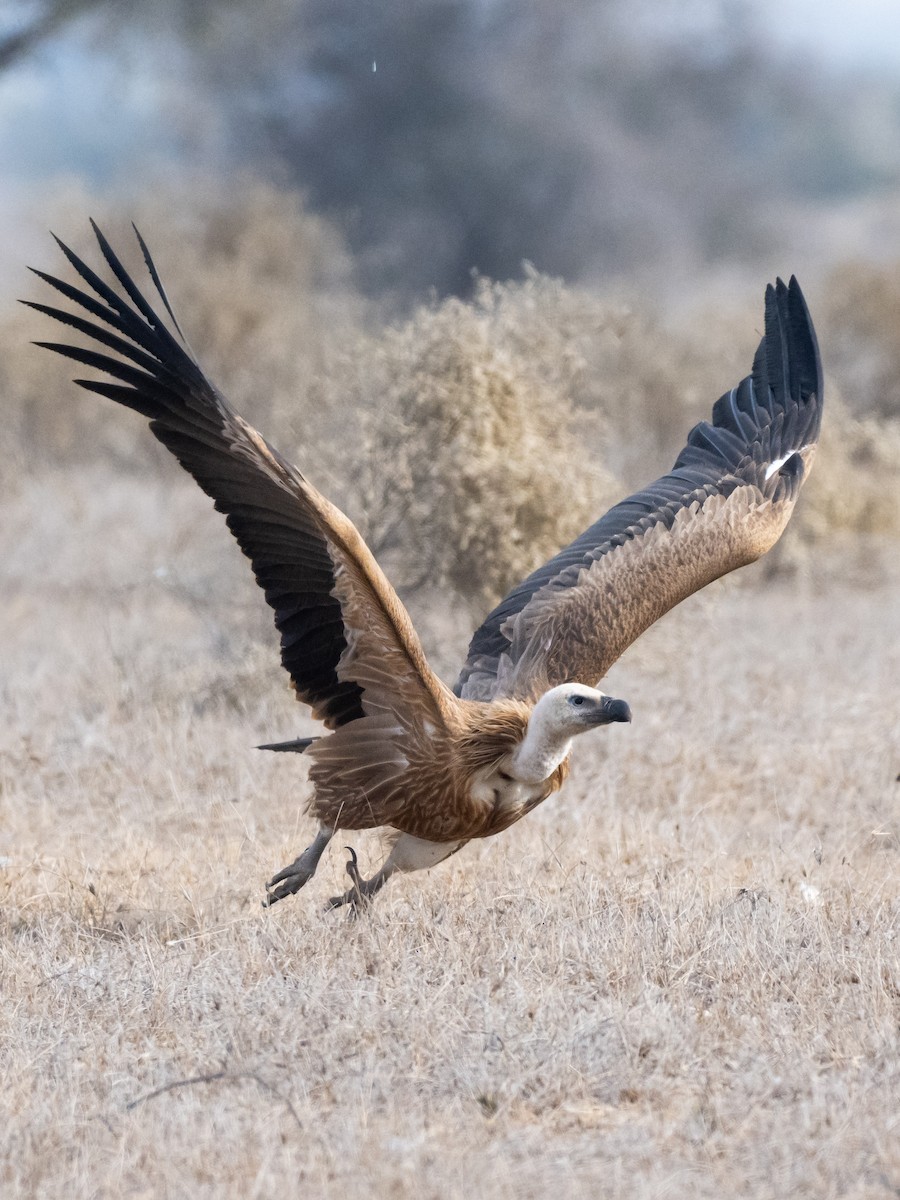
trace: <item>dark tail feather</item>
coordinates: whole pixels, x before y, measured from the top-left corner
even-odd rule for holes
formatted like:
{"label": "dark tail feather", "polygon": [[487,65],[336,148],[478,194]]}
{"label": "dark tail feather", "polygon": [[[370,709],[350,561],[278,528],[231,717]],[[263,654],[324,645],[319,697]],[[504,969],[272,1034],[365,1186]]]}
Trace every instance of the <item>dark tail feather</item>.
{"label": "dark tail feather", "polygon": [[265,750],[283,752],[304,753],[313,742],[320,740],[319,737],[309,737],[307,738],[299,738],[284,742],[278,743],[259,745],[256,748]]}

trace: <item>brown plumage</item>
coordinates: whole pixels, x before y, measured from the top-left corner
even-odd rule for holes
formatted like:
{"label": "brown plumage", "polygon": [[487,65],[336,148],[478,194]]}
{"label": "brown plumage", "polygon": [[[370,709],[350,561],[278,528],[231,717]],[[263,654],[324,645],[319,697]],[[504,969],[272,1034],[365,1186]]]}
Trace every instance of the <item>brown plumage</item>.
{"label": "brown plumage", "polygon": [[110,376],[114,382],[77,380],[82,386],[144,414],[153,432],[214,500],[252,566],[280,631],[282,660],[298,697],[331,732],[329,736],[266,747],[307,751],[313,792],[309,807],[322,826],[313,844],[270,882],[269,904],[297,890],[310,878],[335,828],[394,830],[391,854],[372,880],[362,880],[351,857],[352,888],[332,903],[356,902],[376,892],[393,872],[434,865],[471,839],[503,831],[564,783],[572,737],[601,724],[631,719],[627,706],[594,690],[608,667],[641,632],[674,604],[718,576],[764,554],[782,532],[810,465],[821,413],[821,375],[814,332],[796,281],[766,291],[766,332],[751,375],[716,404],[712,423],[695,427],[672,472],[622,503],[510,593],[477,631],[454,694],[432,673],[408,614],[353,524],[229,406],[191,356],[141,235],[145,263],[173,328],[157,316],[95,226],[99,247],[121,290],[109,286],[63,244],[59,246],[93,294],[37,271],[39,276],[92,318],[37,303],[31,306],[77,330],[116,355],[57,343],[38,343]]}
{"label": "brown plumage", "polygon": [[[438,843],[489,836],[507,828],[539,802],[561,787],[568,772],[568,761],[565,757],[542,784],[538,797],[513,798],[501,805],[491,796],[472,794],[471,780],[501,768],[525,738],[532,705],[502,698],[491,705],[457,700],[446,688],[446,702],[436,711],[418,705],[407,708],[399,719],[395,703],[385,721],[370,717],[367,727],[353,723],[312,746],[310,778],[315,788],[309,811],[329,828],[361,829],[388,826],[428,841]],[[378,704],[371,682],[365,683],[371,703]]]}

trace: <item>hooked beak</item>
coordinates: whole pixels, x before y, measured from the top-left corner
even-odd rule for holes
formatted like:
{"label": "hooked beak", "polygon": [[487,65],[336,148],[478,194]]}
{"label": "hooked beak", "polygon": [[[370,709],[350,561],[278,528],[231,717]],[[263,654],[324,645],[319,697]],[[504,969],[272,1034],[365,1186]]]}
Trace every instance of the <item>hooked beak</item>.
{"label": "hooked beak", "polygon": [[601,725],[616,722],[631,722],[632,716],[629,705],[623,700],[608,696],[604,696],[595,724]]}

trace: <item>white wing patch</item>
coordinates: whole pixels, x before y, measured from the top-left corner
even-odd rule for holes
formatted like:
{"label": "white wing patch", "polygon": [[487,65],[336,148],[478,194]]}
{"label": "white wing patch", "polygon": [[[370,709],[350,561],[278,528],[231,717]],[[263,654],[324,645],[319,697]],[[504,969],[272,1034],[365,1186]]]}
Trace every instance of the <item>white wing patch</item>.
{"label": "white wing patch", "polygon": [[792,450],[781,457],[769,464],[765,472],[764,481],[766,481],[782,467],[793,455],[798,453],[805,458],[807,452],[814,448],[810,443],[798,449]]}
{"label": "white wing patch", "polygon": [[781,468],[796,451],[792,450],[780,458],[770,463],[765,472],[764,479],[766,481]]}

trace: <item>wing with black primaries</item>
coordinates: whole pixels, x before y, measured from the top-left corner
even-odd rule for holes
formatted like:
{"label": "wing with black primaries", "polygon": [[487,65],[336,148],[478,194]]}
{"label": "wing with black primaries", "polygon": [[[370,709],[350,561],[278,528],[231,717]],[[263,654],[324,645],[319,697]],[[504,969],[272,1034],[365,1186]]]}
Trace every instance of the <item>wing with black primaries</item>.
{"label": "wing with black primaries", "polygon": [[89,291],[40,272],[35,273],[81,311],[74,312],[35,303],[30,306],[79,332],[96,344],[92,349],[41,341],[43,346],[111,377],[113,381],[77,380],[80,385],[149,417],[151,429],[214,501],[253,568],[280,631],[282,660],[298,695],[332,730],[370,714],[366,688],[380,711],[405,704],[437,720],[443,688],[431,673],[407,614],[352,524],[309,484],[307,480],[234,411],[205,376],[187,348],[145,244],[137,234],[152,281],[177,337],[151,307],[95,225],[99,247],[119,287],[111,287],[60,241],[59,245]]}
{"label": "wing with black primaries", "polygon": [[671,472],[614,507],[570,545],[510,592],[475,633],[455,691],[469,699],[490,699],[504,694],[529,699],[549,686],[573,680],[595,685],[632,641],[675,604],[714,579],[761,556],[776,542],[785,526],[812,461],[822,414],[822,374],[815,332],[799,285],[793,277],[787,287],[779,280],[765,292],[765,334],[754,359],[752,374],[716,402],[710,422],[701,422],[692,431]]}

